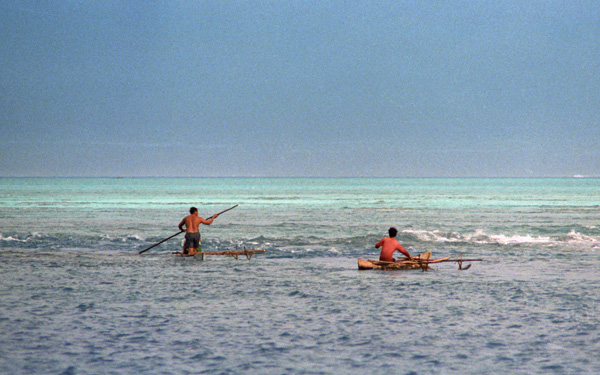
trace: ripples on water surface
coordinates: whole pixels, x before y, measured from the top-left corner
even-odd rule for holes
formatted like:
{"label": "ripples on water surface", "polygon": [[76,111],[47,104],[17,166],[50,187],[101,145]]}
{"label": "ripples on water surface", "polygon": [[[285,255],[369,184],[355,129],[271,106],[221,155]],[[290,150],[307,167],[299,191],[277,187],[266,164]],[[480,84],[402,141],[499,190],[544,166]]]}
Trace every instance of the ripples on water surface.
{"label": "ripples on water surface", "polygon": [[[0,373],[15,374],[181,373],[432,374],[500,373],[517,374],[600,374],[598,313],[600,309],[597,180],[578,182],[549,180],[537,189],[535,180],[374,181],[356,180],[314,180],[246,182],[215,180],[178,180],[35,180],[27,184],[20,180],[1,181],[0,240]],[[266,247],[269,251],[250,260],[212,257],[205,261],[168,255],[181,244],[177,239],[139,256],[136,252],[173,233],[191,201],[210,214],[239,202],[241,206],[204,231],[206,249],[223,250],[232,246]],[[391,223],[401,228],[400,239],[415,251],[432,250],[434,255],[484,258],[466,271],[458,271],[455,264],[439,264],[434,271],[357,271],[355,259],[378,256],[372,246]],[[192,185],[205,186],[195,195],[186,193]],[[32,224],[31,214],[41,218]]]}

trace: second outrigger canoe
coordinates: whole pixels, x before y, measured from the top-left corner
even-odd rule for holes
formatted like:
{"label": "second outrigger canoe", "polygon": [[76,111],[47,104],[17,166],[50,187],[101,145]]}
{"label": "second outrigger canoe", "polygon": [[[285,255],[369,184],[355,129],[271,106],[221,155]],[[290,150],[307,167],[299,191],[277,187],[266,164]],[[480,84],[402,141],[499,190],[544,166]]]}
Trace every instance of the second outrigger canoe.
{"label": "second outrigger canoe", "polygon": [[254,249],[250,250],[237,250],[237,247],[235,251],[227,250],[228,251],[213,252],[198,252],[196,255],[184,254],[181,252],[175,252],[171,253],[182,256],[193,257],[197,255],[201,257],[204,261],[206,255],[229,255],[237,260],[239,255],[245,255],[247,259],[251,259],[254,254],[259,253],[263,253],[267,251],[265,249],[255,250]]}
{"label": "second outrigger canoe", "polygon": [[428,251],[424,253],[414,257],[411,259],[405,258],[394,262],[390,262],[375,260],[368,260],[358,259],[358,270],[370,270],[374,269],[381,270],[407,270],[420,269],[424,271],[431,269],[430,264],[445,262],[458,262],[460,271],[470,268],[470,264],[464,267],[463,267],[462,262],[467,261],[480,261],[483,259],[462,259],[462,254],[460,259],[450,259],[450,257],[435,259],[431,259],[432,252]]}

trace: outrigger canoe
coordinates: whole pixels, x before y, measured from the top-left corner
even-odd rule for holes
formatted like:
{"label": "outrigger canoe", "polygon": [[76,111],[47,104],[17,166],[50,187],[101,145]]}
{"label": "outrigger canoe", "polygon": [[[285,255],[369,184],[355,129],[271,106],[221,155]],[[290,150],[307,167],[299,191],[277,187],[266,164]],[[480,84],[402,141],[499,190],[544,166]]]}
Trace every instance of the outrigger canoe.
{"label": "outrigger canoe", "polygon": [[424,271],[431,269],[430,264],[445,262],[458,262],[460,271],[470,268],[470,264],[464,267],[462,266],[462,262],[467,261],[482,261],[482,259],[462,259],[462,254],[460,259],[450,259],[450,257],[435,259],[431,259],[431,252],[429,251],[412,258],[413,259],[404,258],[394,262],[390,262],[375,260],[368,260],[358,259],[358,270],[370,270],[374,269],[383,270],[407,270],[420,269]]}
{"label": "outrigger canoe", "polygon": [[199,252],[194,255],[184,254],[181,252],[173,252],[172,254],[183,256],[195,256],[197,255],[204,259],[206,255],[229,255],[237,260],[239,255],[245,255],[247,259],[251,259],[254,254],[259,253],[263,253],[267,251],[265,249],[255,250],[249,250],[243,249],[245,250],[238,250],[232,251],[230,250],[218,252]]}

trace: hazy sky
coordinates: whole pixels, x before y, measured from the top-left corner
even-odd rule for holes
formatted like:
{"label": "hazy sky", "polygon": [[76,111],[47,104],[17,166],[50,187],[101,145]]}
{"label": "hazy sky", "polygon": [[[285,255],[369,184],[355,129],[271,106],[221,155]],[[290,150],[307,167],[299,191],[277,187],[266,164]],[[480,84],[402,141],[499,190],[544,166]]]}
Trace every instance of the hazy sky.
{"label": "hazy sky", "polygon": [[600,5],[597,0],[559,1],[321,1],[48,1],[0,0],[0,176],[497,176],[600,176]]}

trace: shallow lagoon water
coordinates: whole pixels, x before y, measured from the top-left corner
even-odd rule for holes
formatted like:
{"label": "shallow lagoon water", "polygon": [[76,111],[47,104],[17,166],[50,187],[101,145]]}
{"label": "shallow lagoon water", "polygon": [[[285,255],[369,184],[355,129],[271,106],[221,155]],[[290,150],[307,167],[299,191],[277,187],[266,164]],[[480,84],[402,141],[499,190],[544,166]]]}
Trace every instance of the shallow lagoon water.
{"label": "shallow lagoon water", "polygon": [[[2,180],[0,319],[0,373],[21,374],[175,373],[354,374],[494,374],[565,374],[600,373],[600,329],[598,322],[600,287],[596,196],[563,186],[571,181],[542,180],[547,201],[516,196],[511,205],[504,199],[488,199],[505,189],[531,191],[532,180],[490,181],[452,180],[449,188],[438,181],[398,181],[398,187],[385,178],[372,190],[364,180],[318,181],[315,193],[306,188],[306,180],[268,180],[266,185],[242,188],[246,182],[209,179],[203,196],[187,198],[213,202],[198,206],[212,212],[240,202],[240,207],[203,231],[205,250],[224,250],[233,246],[266,247],[268,252],[251,258],[209,257],[206,261],[169,255],[181,245],[178,238],[139,256],[136,252],[173,233],[188,204],[176,194],[182,181],[134,179],[109,183],[97,179],[47,180],[30,185],[18,180]],[[391,224],[401,228],[400,239],[413,252],[432,250],[434,255],[485,259],[464,272],[447,262],[430,271],[357,271],[356,259],[377,257],[373,245]],[[47,223],[32,230],[29,217],[22,211],[36,206]],[[442,195],[463,203],[430,202]],[[146,210],[156,213],[136,219],[132,214]],[[219,183],[228,186],[220,194]]]}

